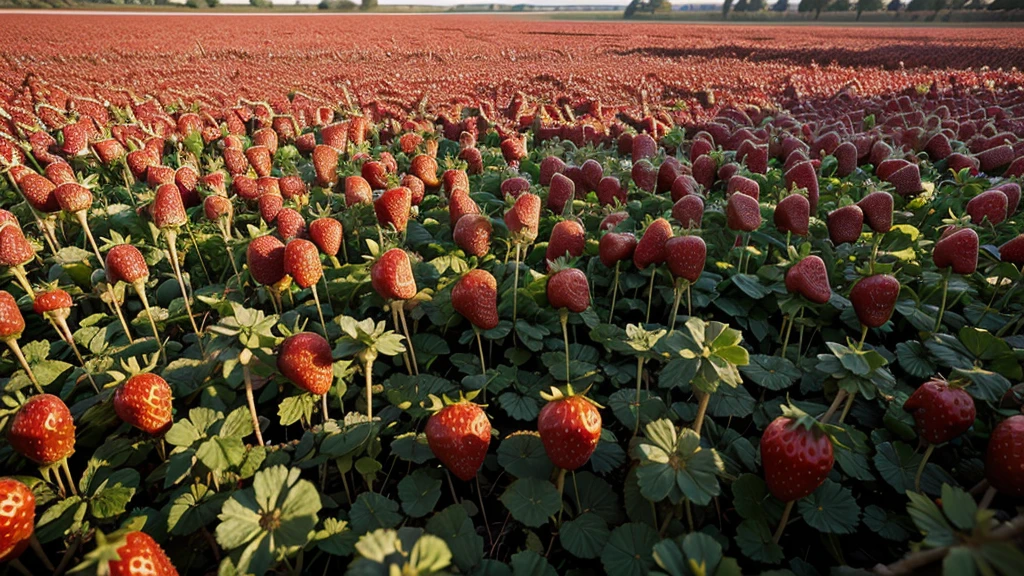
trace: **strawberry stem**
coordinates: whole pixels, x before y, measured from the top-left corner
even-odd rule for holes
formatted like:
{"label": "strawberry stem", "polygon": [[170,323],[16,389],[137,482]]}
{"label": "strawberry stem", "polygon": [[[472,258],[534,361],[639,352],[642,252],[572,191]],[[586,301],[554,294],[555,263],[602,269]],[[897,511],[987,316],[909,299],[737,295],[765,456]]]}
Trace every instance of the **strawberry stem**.
{"label": "strawberry stem", "polygon": [[616,262],[612,290],[612,294],[609,317],[608,323],[612,323],[614,316],[614,312],[616,300],[617,292],[620,270],[620,262]]}
{"label": "strawberry stem", "polygon": [[[392,318],[396,332],[401,330],[398,310],[393,301],[390,304],[392,314]],[[413,375],[413,371],[410,360],[409,355],[407,350],[402,352],[404,364],[409,375]]]}
{"label": "strawberry stem", "polygon": [[934,330],[932,331],[937,333],[940,329],[942,325],[942,320],[946,307],[948,291],[948,283],[951,272],[951,268],[946,268],[943,275],[942,286],[942,296],[941,303]]}
{"label": "strawberry stem", "polygon": [[794,319],[791,314],[788,316],[784,316],[783,322],[783,326],[780,333],[784,333],[783,339],[783,343],[781,351],[781,357],[785,359]]}
{"label": "strawberry stem", "polygon": [[30,545],[37,556],[47,569],[51,571],[56,570],[46,554],[34,532],[30,538]]}
{"label": "strawberry stem", "polygon": [[64,318],[58,316],[53,319],[54,327],[65,341],[72,349],[95,392],[98,394],[99,390],[92,376],[89,372],[85,362],[75,342],[71,331]]}
{"label": "strawberry stem", "polygon": [[697,436],[700,436],[703,424],[709,403],[711,394],[695,390],[695,395],[697,395],[699,399],[698,410],[693,425],[693,429]]}
{"label": "strawberry stem", "polygon": [[[404,311],[404,300],[398,307],[398,312],[401,322],[403,331],[405,334],[411,357],[413,369],[415,374],[419,376],[418,363],[414,346],[412,341],[410,332]],[[417,393],[418,391],[418,383],[417,385]]]}
{"label": "strawberry stem", "polygon": [[[65,457],[60,461],[60,465],[66,476],[73,495],[78,495],[77,487],[73,477],[72,477],[69,466],[67,462],[67,458]],[[59,476],[59,471],[54,475]]]}
{"label": "strawberry stem", "polygon": [[322,331],[326,339],[330,340],[327,332],[326,323],[323,314],[321,305],[318,294],[317,289],[315,283],[310,287],[316,305],[319,317],[321,323]]}
{"label": "strawberry stem", "polygon": [[167,354],[160,337],[151,308],[146,295],[144,281],[140,279],[133,285],[139,297],[143,304],[145,310],[160,352],[165,364],[168,362]]}
{"label": "strawberry stem", "polygon": [[566,383],[571,383],[570,370],[569,342],[568,339],[567,328],[568,308],[563,308],[559,310],[559,317],[562,330],[565,350]]}
{"label": "strawberry stem", "polygon": [[264,442],[256,409],[251,375],[247,361],[243,363],[243,376],[245,384],[246,397],[254,430],[257,440],[259,446],[263,446]]}
{"label": "strawberry stem", "polygon": [[641,391],[643,367],[645,360],[643,356],[638,357],[637,368],[636,393],[635,400],[636,416],[636,420],[633,433],[633,438],[637,435],[639,430],[641,418],[640,408],[641,398]]}
{"label": "strawberry stem", "polygon": [[482,489],[478,473],[475,477],[479,504],[485,526],[488,536],[488,542],[493,544],[494,539],[492,534],[486,512],[486,508],[484,504]]}
{"label": "strawberry stem", "polygon": [[839,418],[838,423],[842,424],[846,417],[849,413],[854,403],[856,393],[850,393],[848,397],[843,410]]}
{"label": "strawberry stem", "polygon": [[164,233],[168,245],[171,264],[180,288],[187,314],[197,338],[197,342],[201,353],[205,356],[200,330],[196,324],[192,309],[189,301],[190,297],[181,273],[176,246],[176,232],[173,230],[165,230]]}
{"label": "strawberry stem", "polygon": [[654,282],[656,274],[656,267],[652,265],[651,270],[651,277],[649,285],[649,289],[647,306],[646,313],[645,323],[649,323],[650,319],[650,314],[653,295],[653,290]]}
{"label": "strawberry stem", "polygon": [[27,362],[15,338],[6,339],[6,342],[14,355],[25,371],[31,382],[40,394],[44,394],[44,391]]}
{"label": "strawberry stem", "polygon": [[328,396],[329,392],[321,396],[323,419],[325,424],[329,420],[328,411]]}
{"label": "strawberry stem", "polygon": [[11,273],[15,276],[22,289],[29,295],[32,300],[35,300],[35,293],[27,277],[27,274],[24,269],[23,265],[17,265],[10,268]]}
{"label": "strawberry stem", "polygon": [[840,389],[837,393],[832,403],[824,415],[818,420],[822,423],[828,423],[828,422],[842,404],[848,394],[846,390]]}
{"label": "strawberry stem", "polygon": [[862,324],[861,329],[861,336],[858,345],[857,349],[862,351],[866,338],[869,329],[867,325]]}
{"label": "strawberry stem", "polygon": [[921,480],[927,463],[935,448],[935,445],[929,443],[923,456],[921,461],[918,466],[915,476],[914,485],[915,492],[921,492]]}
{"label": "strawberry stem", "polygon": [[779,542],[787,524],[790,515],[796,501],[788,501],[786,504],[779,524],[773,536],[773,541],[776,545]]}
{"label": "strawberry stem", "polygon": [[476,338],[478,345],[481,367],[482,374],[486,375],[487,371],[486,367],[484,351],[482,344],[481,334],[480,330],[474,327]]}
{"label": "strawberry stem", "polygon": [[364,369],[366,392],[367,416],[368,420],[372,420],[372,367],[373,361],[368,359],[364,365]]}
{"label": "strawberry stem", "polygon": [[518,293],[519,271],[519,267],[521,252],[521,245],[517,242],[515,246],[515,267],[513,273],[514,282],[513,289],[513,315],[512,320],[513,328],[512,335],[515,340],[515,328],[517,320],[517,307]]}
{"label": "strawberry stem", "polygon": [[987,509],[996,495],[997,491],[996,487],[989,486],[985,492],[983,496],[978,505],[979,510]]}
{"label": "strawberry stem", "polygon": [[670,323],[670,331],[673,331],[676,324],[677,317],[683,291],[683,280],[677,280],[674,287],[674,300]]}

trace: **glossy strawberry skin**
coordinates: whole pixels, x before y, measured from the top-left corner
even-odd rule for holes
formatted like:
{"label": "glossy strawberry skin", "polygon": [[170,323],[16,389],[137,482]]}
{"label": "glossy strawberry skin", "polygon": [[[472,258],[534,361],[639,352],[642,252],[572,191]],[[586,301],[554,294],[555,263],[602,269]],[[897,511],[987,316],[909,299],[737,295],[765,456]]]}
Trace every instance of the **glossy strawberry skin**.
{"label": "glossy strawberry skin", "polygon": [[893,216],[893,207],[894,203],[891,195],[883,191],[878,191],[869,194],[860,200],[857,204],[862,210],[865,223],[876,233],[886,233],[891,229]]}
{"label": "glossy strawberry skin", "polygon": [[773,218],[776,228],[783,233],[791,233],[800,236],[808,236],[809,230],[810,204],[806,197],[801,194],[792,194],[782,199],[777,206]]}
{"label": "glossy strawberry skin", "polygon": [[337,169],[339,156],[338,151],[330,146],[324,145],[319,145],[314,148],[312,155],[312,161],[316,177],[316,184],[321,187],[328,187],[333,185],[338,179]]}
{"label": "glossy strawberry skin", "polygon": [[29,544],[34,531],[36,500],[34,494],[28,486],[13,478],[0,478],[0,564],[18,558]]}
{"label": "glossy strawberry skin", "polygon": [[360,176],[348,176],[345,180],[345,198],[346,206],[350,207],[357,204],[371,204],[373,201],[373,197],[372,189],[367,181]]}
{"label": "glossy strawberry skin", "polygon": [[310,332],[301,332],[288,337],[282,343],[278,352],[277,361],[278,370],[298,387],[315,395],[322,395],[327,393],[333,383],[333,365],[332,350],[328,341],[319,334]]}
{"label": "glossy strawberry skin", "polygon": [[827,436],[818,431],[795,426],[793,420],[785,417],[778,417],[765,430],[760,442],[761,457],[765,472],[765,479],[769,490],[774,497],[784,502],[799,500],[811,494],[824,483],[834,464],[833,447]]}
{"label": "glossy strawberry skin", "polygon": [[414,157],[411,162],[410,172],[422,180],[426,188],[430,190],[436,190],[441,184],[437,174],[438,167],[436,159],[426,154],[421,154]]}
{"label": "glossy strawberry skin", "polygon": [[145,282],[149,276],[148,266],[142,254],[137,247],[127,244],[123,244],[114,247],[109,250],[105,258],[105,265],[108,282],[113,284],[119,281],[123,281],[132,284],[140,281]]}
{"label": "glossy strawberry skin", "polygon": [[637,245],[637,241],[635,237],[632,233],[625,232],[621,233],[609,232],[602,236],[599,242],[599,257],[601,261],[606,267],[611,268],[615,266],[618,262],[631,258]]}
{"label": "glossy strawberry skin", "polygon": [[154,223],[158,228],[163,229],[176,227],[186,224],[187,216],[180,192],[174,184],[164,184],[157,189],[156,196],[150,208],[150,213]]}
{"label": "glossy strawberry skin", "polygon": [[862,231],[864,218],[863,212],[859,206],[855,205],[848,205],[830,212],[828,215],[827,225],[830,239],[835,246],[845,243],[855,243],[859,238]]}
{"label": "glossy strawberry skin", "polygon": [[751,197],[744,194],[733,194],[728,199],[726,209],[727,225],[730,230],[741,232],[751,232],[757,229],[760,225],[762,220],[760,210],[759,201]]}
{"label": "glossy strawberry skin", "polygon": [[1008,262],[1019,265],[1024,264],[1024,232],[1016,237],[1008,241],[999,248],[1001,261]]}
{"label": "glossy strawberry skin", "polygon": [[10,445],[16,452],[42,466],[53,464],[69,456],[74,452],[75,438],[75,425],[70,412],[62,400],[56,396],[48,394],[41,394],[29,398],[19,409],[10,423],[7,434]]}
{"label": "glossy strawberry skin", "polygon": [[25,329],[25,321],[16,301],[12,295],[6,291],[0,289],[0,340],[5,341],[18,338]]}
{"label": "glossy strawberry skin", "polygon": [[49,312],[70,309],[73,305],[73,299],[67,292],[61,289],[54,289],[46,292],[37,292],[36,297],[33,303],[33,310],[38,314],[43,315]]}
{"label": "glossy strawberry skin", "polygon": [[454,309],[468,320],[477,328],[483,330],[490,330],[496,327],[499,322],[497,307],[497,284],[495,278],[487,271],[480,269],[472,269],[458,280],[452,290],[451,299]]}
{"label": "glossy strawberry skin", "polygon": [[449,223],[453,231],[461,217],[470,214],[481,214],[480,206],[471,198],[467,189],[457,188],[450,193],[448,206],[449,214]]}
{"label": "glossy strawberry skin", "polygon": [[556,214],[563,214],[565,206],[571,202],[575,195],[575,183],[563,174],[557,173],[552,177],[547,200],[546,207]]}
{"label": "glossy strawberry skin", "polygon": [[993,189],[981,193],[970,200],[966,205],[965,210],[971,217],[971,222],[979,225],[988,224],[997,225],[1001,223],[1006,219],[1008,211],[1009,201],[1006,195],[1000,190]]}
{"label": "glossy strawberry skin", "polygon": [[374,208],[379,223],[382,228],[392,226],[399,232],[404,232],[407,226],[411,209],[411,191],[404,187],[397,187],[387,191],[378,198],[374,204]]}
{"label": "glossy strawberry skin", "polygon": [[446,406],[431,416],[426,424],[425,431],[429,447],[434,454],[455,476],[464,481],[468,481],[475,477],[486,456],[491,438],[491,425],[484,411],[479,405],[467,402],[462,402]]}
{"label": "glossy strawberry skin", "polygon": [[541,200],[539,196],[527,192],[517,197],[514,204],[504,215],[504,221],[514,241],[522,243],[531,243],[537,238],[541,208]]}
{"label": "glossy strawberry skin", "polygon": [[71,182],[62,184],[55,189],[54,194],[62,210],[71,214],[82,211],[87,211],[91,206],[93,202],[93,197],[90,191],[86,188],[76,183]]}
{"label": "glossy strawberry skin", "polygon": [[25,237],[23,232],[18,226],[9,224],[0,227],[0,266],[6,266],[11,267],[23,265],[33,260],[35,256],[35,250]]}
{"label": "glossy strawberry skin", "polygon": [[323,217],[315,220],[308,225],[308,233],[309,237],[323,253],[329,256],[336,256],[340,249],[343,236],[343,226],[341,222],[333,218]]}
{"label": "glossy strawberry skin", "polygon": [[951,267],[954,274],[971,274],[977,269],[979,241],[977,233],[972,229],[965,228],[946,235],[936,242],[933,248],[933,261],[937,267],[941,269]]}
{"label": "glossy strawberry skin", "polygon": [[116,549],[119,560],[109,562],[109,576],[178,576],[178,572],[164,551],[151,536],[143,532],[133,532],[126,535],[125,544]]}
{"label": "glossy strawberry skin", "polygon": [[565,308],[574,313],[580,313],[586,310],[590,304],[589,284],[586,276],[581,269],[574,268],[568,268],[557,271],[548,278],[546,289],[548,301],[553,308],[560,309]]}
{"label": "glossy strawberry skin", "polygon": [[417,292],[417,288],[408,254],[403,249],[394,248],[385,252],[373,265],[371,269],[371,284],[380,297],[386,300],[407,300],[414,297]]}
{"label": "glossy strawberry skin", "polygon": [[301,237],[305,235],[306,225],[305,221],[301,214],[296,210],[292,208],[282,208],[277,214],[276,222],[277,226],[277,233],[283,240],[288,241],[292,239]]}
{"label": "glossy strawberry skin", "polygon": [[986,457],[985,470],[987,478],[992,486],[1001,492],[1014,497],[1024,497],[1024,415],[1015,415],[1003,421],[994,428],[990,437]]}
{"label": "glossy strawberry skin", "polygon": [[172,390],[166,381],[158,375],[151,373],[135,374],[119,385],[115,392],[113,403],[115,411],[121,420],[151,435],[161,435],[169,429],[172,423]]}
{"label": "glossy strawberry skin", "polygon": [[538,417],[537,428],[548,457],[556,467],[570,471],[578,469],[588,461],[596,448],[601,435],[602,419],[599,411],[595,405],[581,396],[571,396],[549,402],[542,408]]}
{"label": "glossy strawberry skin", "polygon": [[290,275],[298,286],[305,289],[317,283],[323,275],[323,271],[318,249],[315,244],[308,240],[295,238],[289,241],[285,248],[284,257],[284,269],[286,274]]}
{"label": "glossy strawberry skin", "polygon": [[666,262],[673,276],[680,278],[692,283],[698,280],[704,268],[707,252],[706,244],[700,236],[677,236],[669,239],[665,244]]}
{"label": "glossy strawberry skin", "polygon": [[870,328],[877,328],[885,324],[891,316],[900,292],[900,283],[895,277],[885,274],[877,274],[860,280],[850,290],[850,300],[860,322]]}
{"label": "glossy strawberry skin", "polygon": [[274,285],[285,277],[284,264],[285,245],[277,238],[273,236],[262,236],[251,240],[247,248],[247,262],[250,274],[257,283],[265,285]]}
{"label": "glossy strawberry skin", "polygon": [[811,255],[801,260],[788,270],[785,277],[785,284],[788,292],[800,294],[812,303],[821,304],[827,303],[831,296],[831,289],[826,266],[821,258],[815,255]]}
{"label": "glossy strawberry skin", "polygon": [[903,409],[913,416],[920,437],[930,444],[942,444],[962,435],[973,425],[976,414],[976,408],[972,397],[961,388],[952,387],[943,380],[933,379],[921,385],[904,403]]}
{"label": "glossy strawberry skin", "polygon": [[469,255],[481,258],[487,254],[490,248],[490,242],[492,230],[491,220],[487,216],[480,214],[470,214],[459,219],[453,232],[453,239],[458,247],[462,249]]}
{"label": "glossy strawberry skin", "polygon": [[660,218],[650,224],[639,241],[633,255],[634,265],[641,270],[653,264],[659,264],[665,262],[665,244],[673,235],[671,227],[667,220]]}
{"label": "glossy strawberry skin", "polygon": [[555,156],[547,156],[541,162],[540,167],[539,184],[542,186],[549,186],[552,179],[555,174],[560,174],[564,172],[567,166],[563,160]]}
{"label": "glossy strawberry skin", "polygon": [[545,258],[549,263],[567,255],[571,258],[579,257],[584,252],[586,241],[585,232],[581,224],[574,220],[566,220],[556,223],[552,230],[548,245],[546,249]]}

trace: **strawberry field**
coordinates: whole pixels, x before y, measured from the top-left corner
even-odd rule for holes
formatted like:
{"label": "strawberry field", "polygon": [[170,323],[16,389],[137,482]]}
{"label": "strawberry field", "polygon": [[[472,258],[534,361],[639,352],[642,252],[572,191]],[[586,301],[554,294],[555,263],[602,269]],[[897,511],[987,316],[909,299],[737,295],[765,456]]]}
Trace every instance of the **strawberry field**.
{"label": "strawberry field", "polygon": [[675,26],[472,17],[10,16],[0,33],[0,268],[6,275],[0,298],[0,574],[168,575],[401,574],[696,576],[869,574],[1016,575],[1024,563],[1024,212],[1024,72],[1024,35],[1013,29]]}

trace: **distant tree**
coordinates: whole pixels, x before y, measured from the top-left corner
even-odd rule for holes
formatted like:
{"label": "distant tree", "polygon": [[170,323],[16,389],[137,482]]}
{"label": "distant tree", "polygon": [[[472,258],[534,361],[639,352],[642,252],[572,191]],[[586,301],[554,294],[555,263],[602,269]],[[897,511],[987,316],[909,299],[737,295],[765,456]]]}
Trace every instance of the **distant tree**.
{"label": "distant tree", "polygon": [[250,5],[257,8],[269,8],[273,6],[273,2],[270,0],[249,0]]}
{"label": "distant tree", "polygon": [[751,12],[758,12],[762,11],[766,9],[766,0],[749,0],[748,6],[747,10]]}
{"label": "distant tree", "polygon": [[907,5],[906,10],[909,12],[913,12],[928,11],[932,9],[934,4],[934,0],[911,0]]}
{"label": "distant tree", "polygon": [[834,12],[845,12],[850,10],[851,6],[850,0],[833,0],[826,8],[827,11]]}
{"label": "distant tree", "polygon": [[789,4],[788,0],[777,0],[777,2],[772,6],[771,10],[778,12],[784,12],[788,10]]}
{"label": "distant tree", "polygon": [[987,10],[1015,10],[1024,9],[1024,0],[995,0],[987,6]]}
{"label": "distant tree", "polygon": [[373,10],[377,8],[378,4],[377,0],[361,0],[361,9],[365,11],[369,10]]}
{"label": "distant tree", "polygon": [[624,16],[627,19],[632,17],[636,12],[640,3],[640,0],[632,0],[625,9]]}
{"label": "distant tree", "polygon": [[203,8],[207,7],[205,0],[187,0],[186,5],[187,7],[196,9]]}
{"label": "distant tree", "polygon": [[735,4],[733,8],[733,12],[744,12],[748,11],[749,4],[748,0],[738,0]]}
{"label": "distant tree", "polygon": [[892,0],[887,4],[886,10],[891,11],[897,11],[901,10],[902,6],[901,0]]}
{"label": "distant tree", "polygon": [[725,0],[723,4],[722,10],[723,18],[727,18],[733,3],[733,0]]}
{"label": "distant tree", "polygon": [[965,5],[965,9],[972,10],[981,10],[986,8],[984,0],[971,0]]}
{"label": "distant tree", "polygon": [[206,0],[206,4],[211,8],[216,8],[220,6],[220,0]]}
{"label": "distant tree", "polygon": [[863,12],[871,12],[880,11],[884,8],[883,0],[858,0],[856,7],[857,16],[857,20],[859,20]]}

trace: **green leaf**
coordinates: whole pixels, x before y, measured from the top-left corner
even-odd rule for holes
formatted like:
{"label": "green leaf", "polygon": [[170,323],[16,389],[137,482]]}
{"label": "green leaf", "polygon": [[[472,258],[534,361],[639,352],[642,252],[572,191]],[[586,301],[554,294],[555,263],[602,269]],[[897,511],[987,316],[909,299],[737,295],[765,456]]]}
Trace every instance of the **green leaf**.
{"label": "green leaf", "polygon": [[601,554],[601,561],[606,573],[618,576],[642,576],[647,574],[654,564],[653,547],[658,541],[658,536],[656,531],[648,525],[640,523],[628,523],[613,530],[604,549]]}
{"label": "green leaf", "polygon": [[435,457],[427,444],[426,434],[420,433],[410,432],[396,437],[391,444],[391,451],[400,459],[417,464],[422,464]]}
{"label": "green leaf", "polygon": [[[897,492],[904,493],[910,490],[914,490],[914,479],[917,467],[922,458],[921,454],[915,453],[913,448],[903,442],[886,442],[877,446],[877,450],[873,462],[884,480],[892,486]],[[926,464],[921,483],[923,490],[933,494],[938,494],[943,482],[956,482],[936,465],[930,462]]]}
{"label": "green leaf", "polygon": [[691,566],[696,565],[706,574],[714,574],[722,559],[722,546],[710,535],[699,532],[692,532],[684,537],[682,547]]}
{"label": "green leaf", "polygon": [[517,432],[505,438],[500,444],[497,451],[497,457],[499,466],[513,476],[519,478],[529,478],[546,479],[550,476],[553,466],[547,456],[542,443],[538,434],[530,432]]}
{"label": "green leaf", "polygon": [[949,524],[936,504],[927,496],[911,491],[906,492],[911,501],[908,507],[908,512],[920,532],[925,535],[923,542],[927,547],[934,547],[949,546],[955,543],[956,537],[954,530]]}
{"label": "green leaf", "polygon": [[1024,554],[1018,545],[1012,542],[1004,541],[999,541],[995,542],[986,542],[975,552],[1004,576],[1010,576],[1019,573],[1021,565],[1024,565]]}
{"label": "green leaf", "polygon": [[662,540],[655,545],[652,551],[655,562],[669,576],[690,576],[690,572],[683,552],[679,545],[673,540]]}
{"label": "green leaf", "polygon": [[823,485],[808,497],[800,500],[798,506],[801,514],[809,526],[822,532],[836,534],[850,534],[854,533],[859,522],[860,510],[850,490],[831,480],[826,480]]}
{"label": "green leaf", "polygon": [[781,547],[773,542],[772,532],[766,522],[748,519],[743,521],[737,528],[736,541],[744,555],[756,561],[774,564],[781,562],[784,557]]}
{"label": "green leaf", "polygon": [[357,534],[364,534],[382,528],[393,528],[401,523],[403,519],[402,515],[398,513],[399,504],[379,494],[372,492],[364,492],[358,496],[353,504],[349,514],[352,527]]}
{"label": "green leaf", "polygon": [[769,390],[781,390],[789,387],[800,378],[801,373],[791,361],[777,356],[757,355],[751,355],[749,364],[739,369],[743,375],[757,384]]}
{"label": "green leaf", "polygon": [[410,553],[409,564],[419,574],[429,574],[439,572],[450,565],[452,558],[452,554],[443,540],[435,536],[424,534],[417,540]]}
{"label": "green leaf", "polygon": [[873,532],[889,540],[897,542],[903,542],[909,540],[912,534],[913,526],[908,525],[906,518],[886,510],[876,505],[870,505],[865,508],[863,520],[866,527]]}
{"label": "green leaf", "polygon": [[762,284],[757,276],[749,274],[736,274],[731,277],[732,282],[746,295],[755,300],[763,299],[771,293],[770,289]]}
{"label": "green leaf", "polygon": [[138,486],[140,477],[137,471],[133,469],[123,469],[115,472],[100,485],[89,500],[89,510],[92,516],[98,519],[109,519],[124,513]]}
{"label": "green leaf", "polygon": [[221,505],[228,497],[216,493],[203,484],[192,484],[188,489],[173,500],[168,512],[167,525],[171,534],[178,535],[184,535],[193,533],[215,520]]}
{"label": "green leaf", "polygon": [[[314,409],[317,404],[317,399],[311,394],[303,393],[297,395],[284,398],[279,401],[278,408],[278,415],[281,426],[288,426],[302,420],[310,423]],[[252,427],[250,418],[250,429]]]}
{"label": "green leaf", "polygon": [[609,483],[592,473],[576,471],[574,482],[567,482],[565,487],[569,501],[579,504],[580,508],[577,513],[595,513],[609,524],[617,524],[621,522],[622,516],[622,511],[618,495]]}
{"label": "green leaf", "polygon": [[953,376],[962,377],[971,381],[972,385],[966,387],[966,391],[973,397],[979,400],[987,402],[998,402],[1009,389],[1011,385],[1010,381],[1001,374],[975,367],[969,369],[955,368],[952,373]]}
{"label": "green leaf", "polygon": [[514,576],[559,576],[555,570],[545,558],[532,550],[525,550],[512,555],[511,560],[511,564]]}
{"label": "green leaf", "polygon": [[197,458],[211,471],[225,471],[240,464],[245,454],[245,448],[240,438],[236,437],[212,437],[201,443],[196,453]]}
{"label": "green leaf", "polygon": [[570,521],[563,523],[558,532],[560,541],[565,550],[578,558],[587,559],[597,558],[600,554],[609,538],[610,533],[604,520],[595,513],[585,513]]}
{"label": "green leaf", "polygon": [[948,553],[943,560],[942,567],[943,576],[974,576],[978,573],[975,568],[975,562],[971,548],[965,547],[955,547],[950,549]]}
{"label": "green leaf", "polygon": [[518,479],[509,486],[500,498],[502,502],[509,511],[514,519],[529,527],[539,527],[546,523],[549,517],[557,513],[561,505],[559,493],[555,486],[549,482],[535,478],[526,477]]}
{"label": "green leaf", "polygon": [[453,504],[431,517],[426,526],[427,531],[444,539],[452,553],[454,561],[461,571],[468,572],[480,563],[483,558],[484,539],[476,531],[473,524],[464,507],[458,504]]}
{"label": "green leaf", "polygon": [[35,534],[42,544],[56,540],[78,529],[87,511],[87,504],[77,495],[71,496],[52,505],[43,512],[39,517],[36,524]]}
{"label": "green leaf", "polygon": [[409,516],[416,518],[424,516],[433,510],[441,494],[442,480],[432,477],[425,469],[418,469],[401,480],[398,485],[398,493],[402,508]]}
{"label": "green leaf", "polygon": [[358,537],[349,527],[347,522],[333,518],[328,518],[324,522],[321,530],[317,532],[315,538],[318,548],[329,554],[337,556],[348,556],[352,554]]}
{"label": "green leaf", "polygon": [[914,377],[921,378],[927,378],[935,374],[937,368],[930,360],[926,349],[920,342],[914,341],[906,341],[896,344],[896,355],[901,367]]}
{"label": "green leaf", "polygon": [[943,483],[941,490],[941,495],[944,515],[958,528],[965,531],[971,531],[974,527],[976,514],[978,509],[974,498],[962,489],[951,486]]}
{"label": "green leaf", "polygon": [[752,474],[743,474],[732,483],[731,488],[733,495],[733,504],[740,516],[746,519],[767,522],[781,517],[782,508],[774,498],[769,497],[766,484],[759,476]]}

